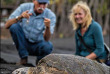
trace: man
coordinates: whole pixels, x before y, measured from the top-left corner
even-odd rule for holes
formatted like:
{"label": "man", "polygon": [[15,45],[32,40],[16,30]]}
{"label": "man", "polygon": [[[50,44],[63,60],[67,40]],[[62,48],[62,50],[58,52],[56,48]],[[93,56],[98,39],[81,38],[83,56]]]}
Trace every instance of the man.
{"label": "man", "polygon": [[49,5],[49,0],[33,0],[33,3],[25,3],[20,5],[10,16],[8,21],[6,22],[5,27],[5,28],[9,28],[11,34],[14,42],[18,51],[19,55],[21,59],[19,63],[18,64],[22,65],[27,63],[28,55],[32,55],[37,56],[36,64],[37,64],[39,60],[43,58],[45,56],[51,53],[51,52],[53,48],[53,47],[50,41],[49,42],[51,35],[52,34],[53,34],[54,29],[56,21],[56,17],[54,13],[49,9],[47,7],[48,3]]}

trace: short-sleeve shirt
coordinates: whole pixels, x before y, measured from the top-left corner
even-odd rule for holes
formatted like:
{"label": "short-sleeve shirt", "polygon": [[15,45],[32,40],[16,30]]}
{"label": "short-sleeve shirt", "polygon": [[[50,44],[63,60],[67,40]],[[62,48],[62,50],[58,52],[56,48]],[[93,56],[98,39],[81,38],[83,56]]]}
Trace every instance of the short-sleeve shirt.
{"label": "short-sleeve shirt", "polygon": [[45,30],[44,18],[47,18],[51,20],[50,27],[51,34],[53,34],[56,21],[56,16],[55,15],[50,9],[46,8],[45,8],[44,12],[38,15],[35,14],[34,9],[34,4],[32,3],[25,3],[21,4],[10,16],[9,19],[16,18],[16,16],[18,16],[22,14],[23,12],[28,10],[29,12],[27,13],[32,13],[32,14],[29,19],[25,18],[24,18],[20,21],[19,22],[22,28],[26,38],[31,42],[34,43],[34,42],[38,42],[44,40],[43,34]]}

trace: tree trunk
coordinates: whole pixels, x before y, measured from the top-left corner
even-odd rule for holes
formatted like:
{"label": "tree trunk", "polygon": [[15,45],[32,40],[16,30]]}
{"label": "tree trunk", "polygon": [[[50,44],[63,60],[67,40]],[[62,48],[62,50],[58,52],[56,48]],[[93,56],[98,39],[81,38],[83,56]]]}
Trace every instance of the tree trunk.
{"label": "tree trunk", "polygon": [[108,14],[106,14],[104,26],[103,31],[103,35],[107,35],[107,31],[109,31],[110,26],[109,26],[110,14],[109,12]]}

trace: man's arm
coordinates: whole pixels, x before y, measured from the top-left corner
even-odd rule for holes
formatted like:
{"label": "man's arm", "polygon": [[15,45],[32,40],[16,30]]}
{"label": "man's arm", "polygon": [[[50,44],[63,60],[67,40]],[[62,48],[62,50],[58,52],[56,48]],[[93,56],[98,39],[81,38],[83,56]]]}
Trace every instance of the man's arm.
{"label": "man's arm", "polygon": [[31,13],[28,14],[28,10],[24,12],[19,16],[17,17],[19,18],[14,18],[7,21],[5,25],[5,29],[6,27],[8,29],[12,24],[16,23],[23,18],[27,18],[27,19],[33,14]]}
{"label": "man's arm", "polygon": [[17,17],[19,18],[14,18],[7,21],[5,25],[5,28],[8,29],[12,24],[16,23],[23,18],[21,14],[20,16]]}
{"label": "man's arm", "polygon": [[46,29],[44,35],[44,39],[47,41],[49,41],[51,36],[50,27],[46,27]]}
{"label": "man's arm", "polygon": [[51,36],[50,27],[50,19],[45,18],[44,21],[44,23],[46,27],[44,34],[44,39],[47,41],[49,41]]}
{"label": "man's arm", "polygon": [[[46,28],[44,32],[43,31],[44,35],[44,39],[47,41],[51,40],[50,39],[52,34],[53,34],[56,21],[56,17],[54,13],[49,11],[49,13],[45,15],[47,15],[47,18],[44,19],[44,23]],[[50,17],[50,15],[51,15],[51,16]]]}

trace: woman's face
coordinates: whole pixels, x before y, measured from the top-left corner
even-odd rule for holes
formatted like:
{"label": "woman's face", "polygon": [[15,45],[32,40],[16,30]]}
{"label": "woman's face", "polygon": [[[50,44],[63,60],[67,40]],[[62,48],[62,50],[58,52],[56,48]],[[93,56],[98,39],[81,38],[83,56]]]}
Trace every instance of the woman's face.
{"label": "woman's face", "polygon": [[83,24],[84,23],[83,19],[84,21],[85,15],[85,11],[83,9],[79,8],[79,9],[75,11],[74,17],[77,24]]}

